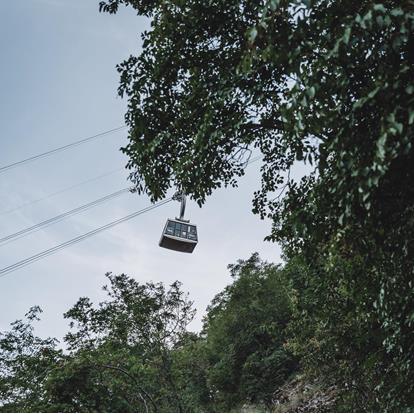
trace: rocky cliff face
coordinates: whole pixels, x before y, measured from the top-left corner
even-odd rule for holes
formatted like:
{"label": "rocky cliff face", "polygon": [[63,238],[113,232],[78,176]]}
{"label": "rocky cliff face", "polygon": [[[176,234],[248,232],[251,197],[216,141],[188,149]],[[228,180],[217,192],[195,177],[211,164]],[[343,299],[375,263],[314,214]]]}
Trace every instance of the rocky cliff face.
{"label": "rocky cliff face", "polygon": [[338,390],[334,385],[328,386],[322,381],[317,379],[310,381],[300,374],[290,381],[274,394],[274,412],[333,412],[338,395]]}

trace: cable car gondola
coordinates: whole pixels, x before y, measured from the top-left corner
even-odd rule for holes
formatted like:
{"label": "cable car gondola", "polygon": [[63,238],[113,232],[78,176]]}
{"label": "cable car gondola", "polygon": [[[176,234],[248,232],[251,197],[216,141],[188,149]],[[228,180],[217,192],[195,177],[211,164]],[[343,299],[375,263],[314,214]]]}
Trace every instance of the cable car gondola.
{"label": "cable car gondola", "polygon": [[184,219],[185,207],[186,201],[185,194],[181,193],[177,193],[173,198],[181,202],[180,218],[167,219],[165,226],[160,239],[159,246],[165,248],[181,252],[192,253],[198,242],[197,229],[196,225],[192,224],[187,220]]}

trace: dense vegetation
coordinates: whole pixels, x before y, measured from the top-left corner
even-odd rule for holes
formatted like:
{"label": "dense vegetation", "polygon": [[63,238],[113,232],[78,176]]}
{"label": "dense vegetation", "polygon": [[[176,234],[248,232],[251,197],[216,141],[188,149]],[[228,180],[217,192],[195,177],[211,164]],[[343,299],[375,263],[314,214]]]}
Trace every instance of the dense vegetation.
{"label": "dense vegetation", "polygon": [[125,275],[108,274],[107,299],[95,306],[88,298],[82,298],[64,315],[70,322],[63,349],[54,338],[41,339],[34,335],[34,324],[42,311],[36,306],[26,314],[26,319],[13,322],[10,332],[0,333],[0,411],[5,412],[219,412],[238,411],[245,407],[268,411],[278,410],[280,389],[300,374],[308,387],[316,377],[320,387],[335,390],[334,404],[316,406],[317,410],[351,411],[412,410],[413,403],[409,370],[403,371],[385,346],[387,335],[374,316],[371,325],[359,301],[365,296],[356,283],[345,283],[357,272],[361,272],[360,264],[336,258],[334,266],[316,271],[304,258],[296,257],[283,266],[263,263],[256,254],[229,267],[233,282],[214,298],[205,315],[202,331],[198,334],[189,331],[188,326],[194,315],[192,303],[177,281],[167,288],[160,283],[141,284]]}
{"label": "dense vegetation", "polygon": [[[285,262],[283,268],[263,263],[255,256],[230,268],[236,280],[211,303],[201,335],[190,334],[185,328],[193,310],[177,284],[166,290],[160,285],[140,285],[125,276],[111,277],[110,300],[95,310],[85,298],[66,314],[78,324],[78,330],[66,337],[70,354],[58,350],[54,341],[34,338],[29,324],[18,322],[1,338],[1,397],[3,409],[92,410],[228,410],[249,402],[269,409],[275,391],[299,370],[309,378],[321,378],[338,389],[337,410],[366,411],[414,411],[414,147],[414,3],[410,0],[260,0],[102,0],[101,11],[115,13],[122,3],[151,18],[151,30],[144,34],[143,52],[118,65],[121,78],[119,93],[128,98],[129,145],[124,149],[137,191],[149,194],[154,200],[162,198],[172,185],[181,188],[201,205],[216,187],[237,184],[252,150],[263,154],[261,186],[253,199],[253,212],[274,222],[268,238],[284,246]],[[297,183],[289,172],[299,163],[306,163],[310,172]],[[32,320],[38,315],[35,308],[27,316]]]}
{"label": "dense vegetation", "polygon": [[33,322],[39,317],[40,309],[36,307],[30,310],[25,321],[16,321],[9,332],[0,335],[0,394],[1,410],[7,412],[63,412],[228,411],[248,403],[270,408],[273,394],[298,368],[297,358],[284,346],[287,339],[287,327],[293,315],[293,292],[290,279],[283,269],[261,262],[256,255],[229,268],[235,281],[214,299],[206,314],[202,334],[188,332],[187,326],[194,316],[192,304],[177,281],[167,289],[161,284],[146,283],[142,285],[125,275],[116,276],[108,274],[110,285],[104,288],[109,298],[95,307],[88,298],[81,298],[64,316],[70,320],[70,330],[65,337],[65,351],[58,348],[56,339],[40,339],[33,334]]}
{"label": "dense vegetation", "polygon": [[[309,373],[325,377],[331,372],[343,391],[343,407],[353,410],[414,410],[414,179],[414,3],[410,0],[327,1],[323,0],[231,0],[227,1],[179,0],[107,0],[101,2],[101,11],[113,13],[122,5],[132,6],[137,13],[152,18],[151,30],[143,35],[144,46],[140,56],[132,56],[118,66],[121,77],[119,94],[128,98],[129,145],[123,149],[130,159],[131,178],[139,191],[160,199],[172,185],[181,188],[201,205],[212,191],[222,185],[236,185],[253,149],[263,154],[261,187],[254,196],[252,211],[274,222],[268,239],[282,243],[286,258],[286,271],[293,267],[292,277],[296,298],[295,319],[290,327],[292,338],[288,346]],[[305,163],[311,171],[298,182],[291,178],[291,169],[299,163]]]}

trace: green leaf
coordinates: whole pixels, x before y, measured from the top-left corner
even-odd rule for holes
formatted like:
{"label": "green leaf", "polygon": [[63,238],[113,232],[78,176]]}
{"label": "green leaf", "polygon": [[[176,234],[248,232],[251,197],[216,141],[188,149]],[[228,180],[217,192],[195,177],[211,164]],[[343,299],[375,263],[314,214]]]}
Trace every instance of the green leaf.
{"label": "green leaf", "polygon": [[410,84],[412,85],[408,85],[405,89],[406,93],[409,94],[413,94],[414,90],[414,85]]}
{"label": "green leaf", "polygon": [[384,5],[382,4],[374,4],[373,9],[374,11],[378,11],[384,13],[388,12],[387,11]]}
{"label": "green leaf", "polygon": [[253,44],[257,36],[258,32],[256,27],[252,27],[248,32],[248,39],[249,43]]}
{"label": "green leaf", "polygon": [[307,93],[310,98],[313,99],[315,97],[315,93],[316,91],[314,86],[311,86],[311,87],[307,89]]}
{"label": "green leaf", "polygon": [[390,14],[395,17],[396,17],[404,15],[404,11],[399,7],[397,8],[395,8],[391,10]]}
{"label": "green leaf", "polygon": [[414,120],[414,110],[411,109],[409,112],[408,124],[410,125],[413,124]]}
{"label": "green leaf", "polygon": [[347,27],[345,30],[343,37],[343,42],[346,44],[350,43],[349,42],[351,31],[351,27]]}

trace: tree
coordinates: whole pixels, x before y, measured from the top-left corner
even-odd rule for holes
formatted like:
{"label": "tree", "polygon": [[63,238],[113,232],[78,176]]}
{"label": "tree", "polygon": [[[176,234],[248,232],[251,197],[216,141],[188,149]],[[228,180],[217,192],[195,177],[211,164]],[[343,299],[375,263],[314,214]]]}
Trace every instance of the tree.
{"label": "tree", "polygon": [[[163,198],[171,186],[181,187],[201,205],[210,193],[222,185],[237,185],[251,151],[255,149],[263,154],[261,187],[253,198],[254,212],[274,220],[269,239],[281,242],[288,260],[298,256],[305,262],[304,284],[312,285],[318,301],[308,302],[303,310],[313,322],[316,314],[321,326],[335,322],[328,310],[335,307],[333,291],[350,288],[350,314],[358,315],[369,336],[378,335],[382,341],[368,341],[362,348],[362,366],[372,366],[373,379],[382,373],[382,381],[370,395],[384,410],[398,410],[413,406],[413,389],[403,384],[414,383],[413,347],[414,339],[412,282],[414,275],[413,213],[414,209],[413,131],[414,125],[414,6],[411,0],[358,1],[292,0],[245,0],[215,1],[107,0],[100,3],[101,11],[115,13],[120,5],[132,6],[139,14],[151,17],[152,29],[143,35],[143,50],[139,56],[132,56],[117,67],[121,77],[119,94],[128,98],[127,122],[130,142],[123,150],[129,157],[128,168],[138,191],[148,193],[155,199]],[[331,330],[332,343],[342,343],[350,371],[357,366],[352,357],[360,338],[343,342],[343,332]],[[297,182],[290,177],[291,168],[300,161],[310,165],[311,172]],[[346,311],[336,313],[345,330]],[[316,305],[319,301],[330,305],[321,313]]]}
{"label": "tree", "polygon": [[26,315],[26,321],[18,320],[13,323],[11,331],[4,333],[0,333],[0,397],[1,411],[6,412],[42,411],[47,400],[46,391],[43,386],[45,380],[63,357],[62,352],[56,349],[57,340],[50,338],[44,340],[34,335],[32,323],[39,320],[39,314],[43,311],[38,307],[32,307]]}
{"label": "tree", "polygon": [[210,362],[208,377],[218,411],[226,411],[240,407],[246,403],[264,406],[270,410],[272,406],[272,395],[297,370],[297,362],[284,346],[287,339],[286,328],[291,318],[293,310],[291,283],[280,267],[262,262],[256,252],[246,261],[240,260],[237,264],[229,266],[234,282],[216,296],[209,307],[204,322],[203,335],[206,341],[207,354]]}
{"label": "tree", "polygon": [[[306,255],[291,257],[284,266],[265,263],[256,254],[229,267],[233,282],[214,298],[204,319],[203,331],[199,334],[188,332],[187,325],[193,316],[192,305],[177,282],[168,287],[152,283],[141,284],[125,275],[108,274],[107,299],[95,307],[88,298],[81,298],[65,315],[71,322],[71,328],[65,339],[65,350],[59,349],[55,338],[40,339],[34,335],[33,324],[39,318],[40,308],[34,307],[26,314],[27,320],[13,322],[10,332],[0,333],[0,412],[128,412],[165,411],[204,412],[238,410],[245,404],[273,410],[274,396],[297,372],[318,378],[319,386],[335,387],[338,396],[335,411],[397,411],[410,411],[413,406],[412,354],[404,352],[411,347],[409,331],[396,335],[397,323],[404,324],[405,320],[387,318],[388,325],[382,324],[376,309],[381,308],[374,288],[367,283],[367,278],[376,289],[378,279],[371,268],[366,270],[364,257],[355,255],[346,257],[332,248],[328,260],[322,250],[310,264]],[[397,305],[407,302],[405,296],[393,293],[400,315],[408,310]],[[393,263],[386,269],[393,270],[391,283],[397,283],[398,270],[392,269]],[[379,278],[383,280],[382,268],[378,266]],[[395,316],[397,311],[390,309],[388,315]],[[383,301],[390,293],[383,291]]]}
{"label": "tree", "polygon": [[215,397],[211,390],[208,381],[208,373],[210,368],[205,338],[197,334],[189,332],[182,340],[172,351],[172,372],[178,388],[180,391],[180,395],[185,412],[215,412]]}
{"label": "tree", "polygon": [[[118,66],[121,77],[119,94],[128,98],[127,124],[130,128],[130,143],[124,150],[129,157],[128,167],[138,190],[148,192],[155,200],[163,197],[172,184],[182,187],[201,204],[212,191],[223,184],[236,185],[235,177],[242,175],[251,148],[259,148],[263,155],[262,188],[254,198],[255,211],[263,215],[268,211],[275,220],[273,236],[286,239],[288,230],[303,233],[315,227],[309,221],[314,198],[324,196],[325,226],[340,227],[357,217],[362,220],[376,214],[381,190],[388,179],[393,184],[406,174],[412,179],[410,167],[414,116],[414,68],[413,7],[411,1],[357,2],[335,2],[299,0],[266,1],[232,0],[227,2],[179,1],[107,0],[100,3],[101,10],[115,14],[120,4],[132,6],[138,13],[152,18],[152,29],[143,35],[143,50],[139,56],[132,56]],[[312,173],[296,186],[286,175],[295,162],[302,160],[315,167]],[[287,185],[288,204],[267,197],[282,185]],[[306,201],[306,208],[297,209],[299,201]]]}
{"label": "tree", "polygon": [[70,330],[65,337],[65,350],[58,349],[56,339],[40,339],[33,334],[33,322],[38,320],[40,309],[34,306],[27,315],[28,320],[13,322],[11,331],[0,335],[0,412],[212,412],[238,408],[247,403],[271,407],[272,395],[297,368],[297,362],[285,347],[287,340],[286,329],[293,313],[291,281],[280,267],[262,262],[256,253],[250,259],[229,266],[234,282],[214,299],[205,318],[203,332],[199,334],[188,332],[187,326],[194,314],[191,303],[177,281],[167,288],[160,283],[141,284],[125,275],[108,275],[110,285],[103,287],[107,294],[106,300],[94,306],[88,298],[81,298],[64,315],[70,322]]}
{"label": "tree", "polygon": [[[194,314],[191,302],[181,290],[179,282],[175,282],[167,289],[160,283],[141,284],[123,274],[118,276],[107,274],[111,285],[103,287],[109,298],[95,307],[88,298],[81,298],[65,315],[71,322],[71,330],[65,338],[68,353],[55,349],[56,340],[42,340],[34,336],[31,324],[18,321],[13,324],[12,331],[2,335],[0,342],[0,400],[3,411],[107,412],[185,411],[173,368],[173,349],[177,348],[187,335],[187,326]],[[36,318],[39,310],[35,308],[28,313],[29,322]]]}

